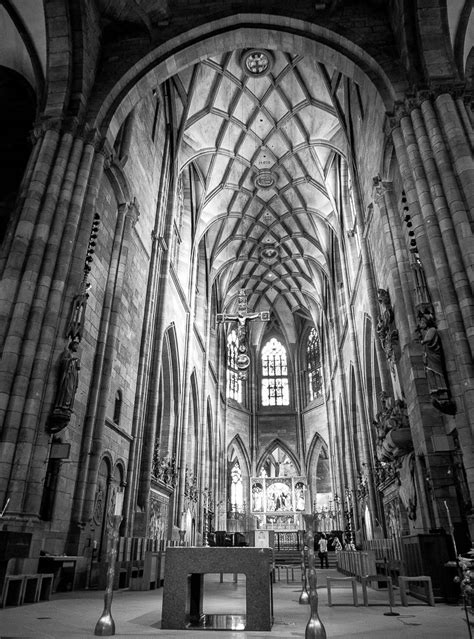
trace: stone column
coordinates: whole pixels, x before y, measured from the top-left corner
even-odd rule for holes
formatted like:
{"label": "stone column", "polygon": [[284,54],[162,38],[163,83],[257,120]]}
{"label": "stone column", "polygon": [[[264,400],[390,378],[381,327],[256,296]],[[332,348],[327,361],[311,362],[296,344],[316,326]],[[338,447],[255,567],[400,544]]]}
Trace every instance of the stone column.
{"label": "stone column", "polygon": [[[371,454],[372,445],[370,427],[367,407],[364,401],[362,390],[362,380],[359,351],[355,333],[355,327],[347,267],[342,249],[343,238],[341,237],[338,243],[346,304],[349,330],[348,331],[353,359],[356,399],[360,422],[362,459],[356,460],[357,464],[365,464],[368,471],[372,477],[374,469],[374,460]],[[375,288],[372,267],[365,237],[360,237],[361,254],[367,293],[369,300],[370,310],[373,320],[374,327],[377,319],[375,296]],[[360,198],[357,194],[354,201],[359,236],[362,236],[363,220]],[[369,504],[371,513],[376,517],[377,513],[377,505],[374,484],[369,482]],[[378,361],[382,381],[385,389],[389,389],[386,363]],[[353,174],[352,181],[354,194],[358,192],[358,182]],[[342,175],[343,189],[347,192],[347,186],[344,179],[346,172],[343,166]],[[375,335],[377,354],[381,350],[379,340]],[[349,206],[349,202],[345,201],[345,207]],[[358,511],[354,504],[355,510]]]}
{"label": "stone column", "polygon": [[77,479],[73,504],[72,520],[82,524],[82,511],[85,493],[88,482],[88,476],[95,420],[100,400],[101,384],[107,338],[110,325],[110,318],[118,265],[123,237],[123,231],[128,204],[121,204],[118,208],[117,218],[109,265],[109,271],[105,288],[102,306],[102,313],[98,333],[97,343],[91,377],[89,385],[90,389],[82,433],[81,447],[78,465]]}
{"label": "stone column", "polygon": [[436,166],[431,163],[431,173],[430,186],[438,203],[438,219],[443,231],[442,236],[448,257],[453,253],[459,258],[452,266],[453,279],[465,271],[468,293],[461,302],[461,307],[470,302],[471,309],[474,304],[470,291],[469,282],[474,282],[474,235],[472,231],[468,212],[458,185],[458,180],[453,170],[453,166],[437,116],[430,99],[426,99],[421,102],[421,110],[430,142],[433,156]]}
{"label": "stone column", "polygon": [[[425,127],[419,107],[411,110],[411,118],[419,152],[416,155],[416,147],[413,147],[413,158],[420,169],[418,176],[419,190],[421,194],[426,188],[424,209],[429,217],[431,238],[435,241],[435,252],[438,262],[438,274],[440,270],[439,266],[441,262],[446,284],[454,286],[459,304],[459,308],[467,335],[468,340],[471,344],[471,351],[474,355],[474,333],[469,341],[469,328],[474,328],[474,302],[461,251],[466,250],[468,260],[474,255],[472,232],[466,216],[458,209],[456,214],[452,216],[448,208],[443,187],[434,161]],[[429,118],[429,123],[432,128],[432,137],[435,136],[435,123]],[[454,221],[461,237],[459,242],[453,227]],[[429,103],[425,102],[425,112],[429,113]],[[445,167],[447,171],[446,180],[449,176],[449,170]],[[466,237],[467,243],[462,238],[463,233]],[[435,144],[439,145],[439,140],[435,140]],[[421,170],[420,161],[425,172]],[[441,155],[438,149],[437,156]],[[419,160],[415,158],[418,154]]]}
{"label": "stone column", "polygon": [[[55,170],[51,175],[48,185],[43,195],[43,202],[31,227],[31,244],[28,248],[24,245],[25,253],[21,256],[22,268],[17,281],[11,292],[11,315],[5,333],[5,339],[3,351],[3,362],[0,366],[2,373],[3,387],[7,393],[12,391],[21,353],[24,348],[23,341],[27,332],[27,327],[31,328],[30,312],[35,301],[37,283],[46,249],[50,239],[50,235],[60,189],[68,163],[72,142],[72,134],[65,132],[58,146],[55,161]],[[7,407],[3,402],[0,406],[0,422]],[[26,362],[22,360],[20,368],[31,366],[31,356]],[[17,232],[21,234],[22,221],[17,228]],[[33,324],[33,331],[38,327],[38,321]],[[28,375],[23,369],[19,375]],[[7,369],[3,369],[4,364],[8,364]],[[14,245],[11,250],[16,250]]]}
{"label": "stone column", "polygon": [[[83,141],[78,139],[74,144],[62,181],[54,178],[44,200],[45,211],[39,214],[38,223],[47,218],[49,222],[45,227],[39,224],[38,231],[40,237],[45,237],[39,249],[42,258],[40,267],[38,255],[32,250],[30,269],[37,265],[38,272],[34,276],[36,286],[35,295],[26,311],[25,330],[21,337],[14,336],[18,344],[17,365],[10,389],[9,407],[4,421],[3,460],[13,460],[9,492],[15,495],[19,511],[23,497],[29,502],[29,507],[37,513],[40,502],[40,482],[24,493],[27,477],[30,482],[35,474],[34,467],[41,473],[48,446],[44,432],[38,433],[38,424],[43,425],[44,411],[44,400],[51,363],[51,353],[57,342],[57,333],[61,316],[60,310],[63,299],[64,286],[72,259],[71,247],[74,243],[95,150],[93,143],[82,149]],[[71,149],[72,139],[68,134],[59,152],[65,168],[66,162],[64,155]],[[33,453],[42,460],[35,463],[31,457]],[[84,181],[77,177],[82,169],[84,173]],[[75,182],[73,199],[69,190]],[[54,207],[54,221],[51,215]],[[10,331],[15,332],[15,324]],[[69,238],[65,242],[60,238]]]}
{"label": "stone column", "polygon": [[406,112],[402,110],[399,120],[393,120],[392,136],[397,159],[409,205],[418,250],[425,273],[432,302],[443,332],[449,325],[454,357],[458,367],[457,374],[453,372],[451,381],[455,380],[457,391],[455,398],[458,410],[456,417],[456,423],[463,451],[465,468],[470,486],[474,485],[474,456],[472,450],[472,442],[474,407],[474,378],[472,367],[472,359],[457,295],[448,264],[435,209],[431,199],[430,186],[427,181],[419,147],[411,119]]}
{"label": "stone column", "polygon": [[[57,120],[51,123],[38,143],[40,147],[27,192],[10,245],[10,250],[5,262],[0,283],[0,348],[6,339],[14,304],[17,298],[17,292],[21,282],[23,268],[36,227],[37,218],[42,206],[42,201],[49,183],[50,172],[55,166],[55,157],[60,137],[60,124]],[[5,361],[9,360],[7,369],[11,372],[16,366],[16,361],[10,361],[9,350],[7,346],[3,356]],[[63,155],[59,161],[59,170],[62,171]],[[15,359],[15,348],[11,356]],[[11,384],[11,377],[5,381]],[[5,400],[1,396],[0,401]]]}
{"label": "stone column", "polygon": [[22,180],[19,187],[14,207],[11,213],[10,218],[0,250],[0,278],[2,275],[7,259],[11,252],[11,245],[15,236],[17,226],[21,218],[19,216],[23,208],[29,189],[32,178],[33,172],[37,164],[44,137],[43,135],[32,134],[32,143],[33,145]]}
{"label": "stone column", "polygon": [[[453,334],[453,340],[457,355],[458,363],[464,368],[462,374],[473,380],[472,361],[469,345],[463,320],[463,311],[460,305],[466,295],[465,276],[462,269],[453,282],[436,214],[430,195],[430,187],[424,170],[422,158],[415,131],[411,119],[407,116],[401,118],[401,127],[408,154],[408,158],[414,181],[422,218],[422,222],[431,253],[435,262],[434,276],[437,283],[440,296],[447,321]],[[419,123],[419,112],[412,115],[415,122]],[[418,241],[417,229],[415,228],[415,235]]]}
{"label": "stone column", "polygon": [[[158,409],[159,377],[158,373],[162,358],[166,316],[166,306],[170,276],[171,246],[173,239],[174,206],[175,198],[174,162],[171,154],[170,135],[168,131],[164,152],[163,168],[160,183],[160,191],[157,208],[156,229],[154,244],[154,263],[149,267],[156,270],[156,274],[158,278],[150,304],[153,305],[153,318],[150,313],[149,325],[152,354],[149,372],[153,371],[153,380],[147,390],[144,402],[149,405],[149,409],[144,413],[140,427],[142,438],[140,451],[137,451],[137,463],[140,459],[140,467],[136,488],[136,503],[143,513],[148,508],[154,447],[156,436]],[[135,535],[140,531],[136,530]]]}
{"label": "stone column", "polygon": [[[136,395],[132,423],[132,433],[133,439],[130,449],[127,472],[127,488],[124,505],[126,535],[133,535],[136,505],[143,497],[148,498],[157,425],[155,420],[148,419],[146,425],[147,406],[150,395],[155,398],[154,402],[157,403],[156,395],[159,381],[158,375],[149,375],[161,360],[163,332],[156,324],[156,319],[159,314],[159,303],[164,304],[165,294],[164,288],[168,280],[167,276],[160,277],[161,272],[167,273],[166,260],[172,226],[169,221],[166,212],[168,208],[170,160],[170,137],[168,132],[165,136],[161,162],[159,186],[156,201],[156,212],[152,240],[146,300],[143,323],[143,339],[140,348]],[[147,454],[147,460],[144,464],[146,468],[137,472],[143,452],[144,445],[150,446],[152,451]],[[138,491],[143,477],[146,485],[138,498]],[[155,390],[150,391],[151,379]],[[168,243],[162,236],[167,233]]]}
{"label": "stone column", "polygon": [[465,101],[462,96],[458,96],[455,101],[462,124],[467,137],[468,137],[471,149],[474,149],[474,132],[472,120],[470,115],[466,107]]}
{"label": "stone column", "polygon": [[99,336],[101,344],[94,367],[94,378],[90,385],[96,385],[95,401],[88,406],[92,430],[91,445],[89,451],[89,463],[86,476],[86,484],[82,518],[82,522],[87,522],[91,518],[94,502],[98,472],[103,450],[104,438],[105,420],[109,398],[111,377],[117,349],[116,344],[118,336],[123,302],[122,298],[125,273],[127,268],[133,228],[137,221],[139,213],[135,202],[119,205],[119,210],[106,294],[104,299],[103,314]]}
{"label": "stone column", "polygon": [[[306,443],[304,435],[304,428],[303,409],[305,404],[304,401],[306,390],[305,386],[304,371],[300,371],[300,374],[295,374],[293,379],[294,383],[294,397],[296,410],[297,434],[297,452],[302,472],[301,474],[307,475],[306,462]],[[292,351],[292,361],[295,371],[298,370],[298,353],[295,347]]]}
{"label": "stone column", "polygon": [[[362,386],[360,364],[360,357],[355,332],[353,309],[347,274],[347,266],[344,261],[341,242],[339,242],[345,297],[345,303],[347,311],[348,325],[348,337],[352,353],[355,388],[354,388],[357,411],[356,417],[351,415],[352,410],[349,410],[348,421],[347,429],[348,441],[353,441],[352,424],[353,418],[356,418],[361,436],[359,440],[361,445],[360,458],[352,461],[355,470],[361,471],[361,465],[364,464],[371,475],[373,474],[373,459],[370,453],[371,446],[369,441],[370,435],[369,431],[368,416],[364,402],[362,392]],[[369,501],[371,513],[376,517],[377,511],[374,490],[374,485],[370,481],[369,488]],[[360,514],[358,508],[354,502],[354,508],[360,519]]]}
{"label": "stone column", "polygon": [[[327,409],[329,442],[328,443],[330,459],[330,465],[332,476],[332,484],[334,497],[336,493],[340,498],[343,493],[343,485],[341,473],[340,462],[343,458],[340,446],[340,438],[338,434],[338,416],[336,398],[337,397],[334,377],[328,369],[326,376],[326,383],[325,387],[329,392],[329,408]],[[336,527],[339,527],[340,514],[336,514]],[[323,361],[329,361],[329,348],[327,354]],[[314,499],[314,496],[311,491],[311,505]],[[328,330],[326,332],[327,339],[329,340]],[[308,485],[311,485],[308,477]],[[336,363],[334,363],[334,370],[336,367]]]}
{"label": "stone column", "polygon": [[474,160],[469,140],[464,130],[453,98],[448,92],[444,92],[435,99],[435,108],[440,121],[444,136],[450,150],[451,161],[462,188],[466,203],[470,210],[472,220],[474,217]]}
{"label": "stone column", "polygon": [[366,239],[364,235],[364,221],[363,208],[359,188],[359,182],[351,163],[347,163],[347,167],[351,176],[351,180],[353,185],[353,194],[354,206],[356,217],[357,230],[359,234],[363,272],[366,286],[369,311],[372,317],[372,326],[381,381],[383,390],[388,391],[391,389],[391,383],[388,372],[386,363],[385,354],[376,333],[377,320],[379,313],[373,269],[368,248]]}
{"label": "stone column", "polygon": [[399,214],[393,201],[392,183],[382,182],[377,177],[374,181],[374,200],[378,207],[382,218],[384,242],[384,252],[387,257],[393,282],[396,322],[400,337],[401,350],[412,341],[415,324],[413,316],[413,302],[410,294],[413,284],[408,275],[409,267],[406,248],[403,244],[402,228]]}
{"label": "stone column", "polygon": [[[187,464],[187,445],[189,422],[189,410],[191,402],[192,384],[191,386],[192,364],[192,359],[190,356],[190,343],[193,330],[193,321],[195,309],[196,296],[194,292],[196,291],[198,251],[195,251],[194,258],[191,268],[191,280],[189,288],[191,295],[190,306],[186,314],[185,344],[184,348],[183,367],[183,385],[182,406],[179,424],[178,443],[178,452],[177,465],[179,469],[178,491],[177,508],[176,514],[180,519],[185,505],[186,470]],[[191,474],[193,469],[189,469]]]}

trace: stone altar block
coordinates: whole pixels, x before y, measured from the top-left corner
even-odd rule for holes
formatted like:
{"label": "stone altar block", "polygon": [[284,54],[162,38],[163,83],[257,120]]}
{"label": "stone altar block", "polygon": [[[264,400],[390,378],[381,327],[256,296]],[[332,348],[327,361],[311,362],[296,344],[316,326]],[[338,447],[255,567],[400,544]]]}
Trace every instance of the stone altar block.
{"label": "stone altar block", "polygon": [[234,547],[169,547],[166,551],[166,559],[162,611],[162,629],[195,629],[205,624],[204,615],[202,610],[204,575],[211,573],[239,573],[246,575],[246,603],[245,630],[264,631],[271,630],[273,618],[271,571],[272,565],[272,550],[268,548]]}

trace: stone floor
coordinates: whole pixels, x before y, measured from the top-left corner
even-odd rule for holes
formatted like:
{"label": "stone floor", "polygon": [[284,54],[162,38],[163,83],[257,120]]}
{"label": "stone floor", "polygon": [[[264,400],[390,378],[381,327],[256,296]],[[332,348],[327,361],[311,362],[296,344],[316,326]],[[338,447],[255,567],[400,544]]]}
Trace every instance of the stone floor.
{"label": "stone floor", "polygon": [[[369,589],[369,607],[362,606],[362,591],[359,583],[358,588],[359,607],[352,606],[352,591],[348,585],[341,583],[332,588],[333,607],[327,605],[326,576],[337,576],[336,570],[320,570],[318,574],[319,616],[325,628],[328,639],[370,638],[379,639],[453,639],[470,638],[462,606],[437,603],[435,607],[430,607],[419,600],[409,597],[409,607],[402,607],[396,590],[394,610],[399,616],[388,616],[384,614],[390,611],[387,592]],[[116,636],[131,638],[146,636],[163,638],[182,637],[205,639],[236,639],[266,637],[281,638],[304,637],[310,611],[309,605],[298,604],[301,591],[299,571],[295,569],[295,581],[287,582],[283,574],[273,587],[274,603],[274,622],[271,632],[259,632],[235,630],[198,630],[174,631],[161,629],[161,605],[163,589],[142,592],[125,590],[114,592],[112,612],[116,627]],[[0,639],[16,638],[21,639],[63,639],[73,637],[93,637],[95,625],[103,610],[103,593],[95,591],[75,591],[54,594],[50,601],[16,607],[10,607],[0,610]],[[235,584],[232,575],[224,575],[222,584],[218,575],[211,575],[206,578],[203,612],[216,615],[230,613],[237,615],[245,613],[245,585],[242,578]]]}

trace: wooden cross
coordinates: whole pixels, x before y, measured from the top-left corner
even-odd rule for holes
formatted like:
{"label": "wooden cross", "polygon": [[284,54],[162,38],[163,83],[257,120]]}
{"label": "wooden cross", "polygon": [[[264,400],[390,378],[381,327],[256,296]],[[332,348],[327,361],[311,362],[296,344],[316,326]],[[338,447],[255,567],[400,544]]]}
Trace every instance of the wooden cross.
{"label": "wooden cross", "polygon": [[253,313],[248,312],[246,291],[240,288],[238,300],[238,310],[237,315],[231,315],[224,313],[217,314],[217,322],[220,323],[235,321],[239,321],[239,327],[245,327],[248,320],[260,319],[262,321],[270,321],[270,311],[264,311]]}
{"label": "wooden cross", "polygon": [[238,340],[239,344],[238,348],[239,352],[236,363],[240,371],[246,370],[250,363],[250,359],[248,355],[247,332],[247,322],[257,319],[264,321],[270,321],[270,311],[265,311],[250,313],[248,312],[246,291],[240,288],[238,299],[238,310],[237,315],[232,315],[224,313],[219,313],[216,318],[218,323],[232,322],[237,321],[239,325],[238,328]]}

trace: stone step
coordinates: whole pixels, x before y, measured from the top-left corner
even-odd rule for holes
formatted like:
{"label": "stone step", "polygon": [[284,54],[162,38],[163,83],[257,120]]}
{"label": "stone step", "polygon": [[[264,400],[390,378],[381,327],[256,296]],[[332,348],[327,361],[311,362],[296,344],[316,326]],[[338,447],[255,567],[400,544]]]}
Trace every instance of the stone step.
{"label": "stone step", "polygon": [[[292,550],[284,551],[274,551],[274,560],[275,564],[280,565],[300,565],[301,561],[301,551]],[[337,563],[336,558],[336,553],[332,551],[328,551],[328,560],[329,568],[336,568]],[[320,564],[319,563],[319,558],[316,550],[315,555],[315,564],[317,568]]]}

